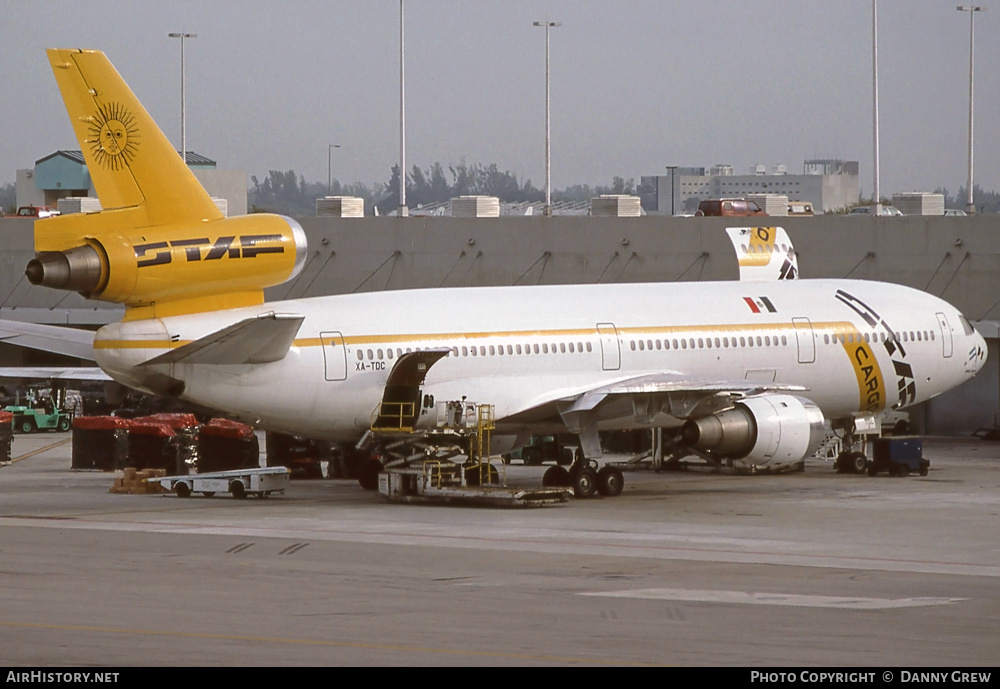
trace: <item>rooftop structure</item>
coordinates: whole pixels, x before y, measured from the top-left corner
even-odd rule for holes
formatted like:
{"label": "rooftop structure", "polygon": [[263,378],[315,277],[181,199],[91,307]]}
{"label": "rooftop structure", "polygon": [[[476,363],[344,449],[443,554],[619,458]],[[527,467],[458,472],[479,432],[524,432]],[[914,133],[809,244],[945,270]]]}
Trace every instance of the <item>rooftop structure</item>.
{"label": "rooftop structure", "polygon": [[787,196],[790,201],[810,202],[818,213],[849,207],[857,203],[860,192],[857,161],[816,159],[804,161],[802,174],[788,174],[786,165],[775,165],[769,173],[765,165],[755,165],[748,174],[736,175],[731,165],[716,164],[706,172],[704,168],[675,168],[672,176],[668,174],[640,178],[640,193],[646,212],[662,214],[693,213],[702,199],[767,194],[779,194]]}

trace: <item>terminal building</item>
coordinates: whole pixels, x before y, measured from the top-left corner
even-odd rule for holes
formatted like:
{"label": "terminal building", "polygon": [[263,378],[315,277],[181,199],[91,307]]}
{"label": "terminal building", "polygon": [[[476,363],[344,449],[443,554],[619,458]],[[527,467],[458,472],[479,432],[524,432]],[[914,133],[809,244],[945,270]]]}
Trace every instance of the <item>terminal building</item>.
{"label": "terminal building", "polygon": [[640,195],[646,213],[669,215],[694,213],[702,200],[711,198],[744,197],[750,195],[775,194],[786,196],[789,201],[810,202],[817,214],[852,207],[858,203],[860,192],[858,162],[833,159],[814,159],[804,161],[802,174],[789,174],[786,165],[775,165],[769,173],[765,165],[756,165],[749,174],[737,175],[731,165],[717,165],[707,169],[702,167],[675,167],[671,174],[640,177]]}

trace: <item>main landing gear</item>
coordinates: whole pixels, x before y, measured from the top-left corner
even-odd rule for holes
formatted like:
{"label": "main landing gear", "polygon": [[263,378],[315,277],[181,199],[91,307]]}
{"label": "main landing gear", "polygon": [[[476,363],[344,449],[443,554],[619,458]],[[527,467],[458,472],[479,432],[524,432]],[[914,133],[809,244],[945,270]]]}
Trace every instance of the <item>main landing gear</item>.
{"label": "main landing gear", "polygon": [[614,497],[620,495],[624,486],[624,479],[622,471],[617,467],[610,465],[599,466],[596,461],[586,459],[579,449],[573,463],[568,469],[562,466],[553,466],[547,469],[543,477],[543,487],[567,487],[572,488],[576,497],[581,498],[589,498],[598,494],[607,497]]}

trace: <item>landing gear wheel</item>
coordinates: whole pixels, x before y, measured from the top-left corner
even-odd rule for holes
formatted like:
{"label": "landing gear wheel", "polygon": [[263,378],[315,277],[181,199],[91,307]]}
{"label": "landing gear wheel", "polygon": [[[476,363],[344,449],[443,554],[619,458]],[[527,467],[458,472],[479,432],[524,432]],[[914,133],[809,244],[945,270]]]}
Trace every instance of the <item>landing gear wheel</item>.
{"label": "landing gear wheel", "polygon": [[865,472],[868,466],[868,460],[866,454],[859,452],[855,452],[850,454],[849,465],[848,465],[853,473],[860,474]]}
{"label": "landing gear wheel", "polygon": [[598,471],[596,476],[597,484],[597,490],[600,495],[607,497],[616,497],[622,493],[624,485],[624,479],[621,471],[617,467],[609,466],[604,466]]}
{"label": "landing gear wheel", "polygon": [[247,496],[246,488],[241,480],[232,480],[229,485],[229,490],[234,499],[245,499]]}
{"label": "landing gear wheel", "polygon": [[177,482],[174,487],[174,491],[178,497],[183,498],[190,497],[192,491],[190,485],[183,481]]}
{"label": "landing gear wheel", "polygon": [[547,469],[543,475],[542,482],[543,487],[570,487],[570,472],[565,468],[561,466],[554,466]]}
{"label": "landing gear wheel", "polygon": [[575,496],[579,498],[588,498],[593,497],[597,489],[597,473],[590,466],[577,469],[570,473],[571,486],[574,490]]}
{"label": "landing gear wheel", "polygon": [[362,465],[359,473],[358,480],[361,487],[366,490],[376,490],[378,487],[378,477],[382,470],[382,463],[376,459],[366,459]]}

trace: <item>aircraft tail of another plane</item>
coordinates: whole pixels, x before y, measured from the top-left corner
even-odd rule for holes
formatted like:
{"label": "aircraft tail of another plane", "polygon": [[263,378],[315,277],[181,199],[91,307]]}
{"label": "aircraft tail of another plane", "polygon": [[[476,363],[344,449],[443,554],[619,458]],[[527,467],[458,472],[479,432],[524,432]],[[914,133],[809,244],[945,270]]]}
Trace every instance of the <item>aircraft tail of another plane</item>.
{"label": "aircraft tail of another plane", "polygon": [[126,304],[126,319],[196,312],[263,303],[263,289],[294,277],[304,264],[306,245],[304,232],[295,220],[275,215],[259,214],[229,218],[224,216],[104,54],[98,51],[54,49],[46,51],[103,210],[98,213],[68,214],[35,222],[35,257],[25,272],[33,284],[80,292],[87,297]]}
{"label": "aircraft tail of another plane", "polygon": [[759,282],[798,279],[799,275],[795,251],[785,230],[781,227],[728,227],[727,231],[736,253],[739,265],[740,282]]}

